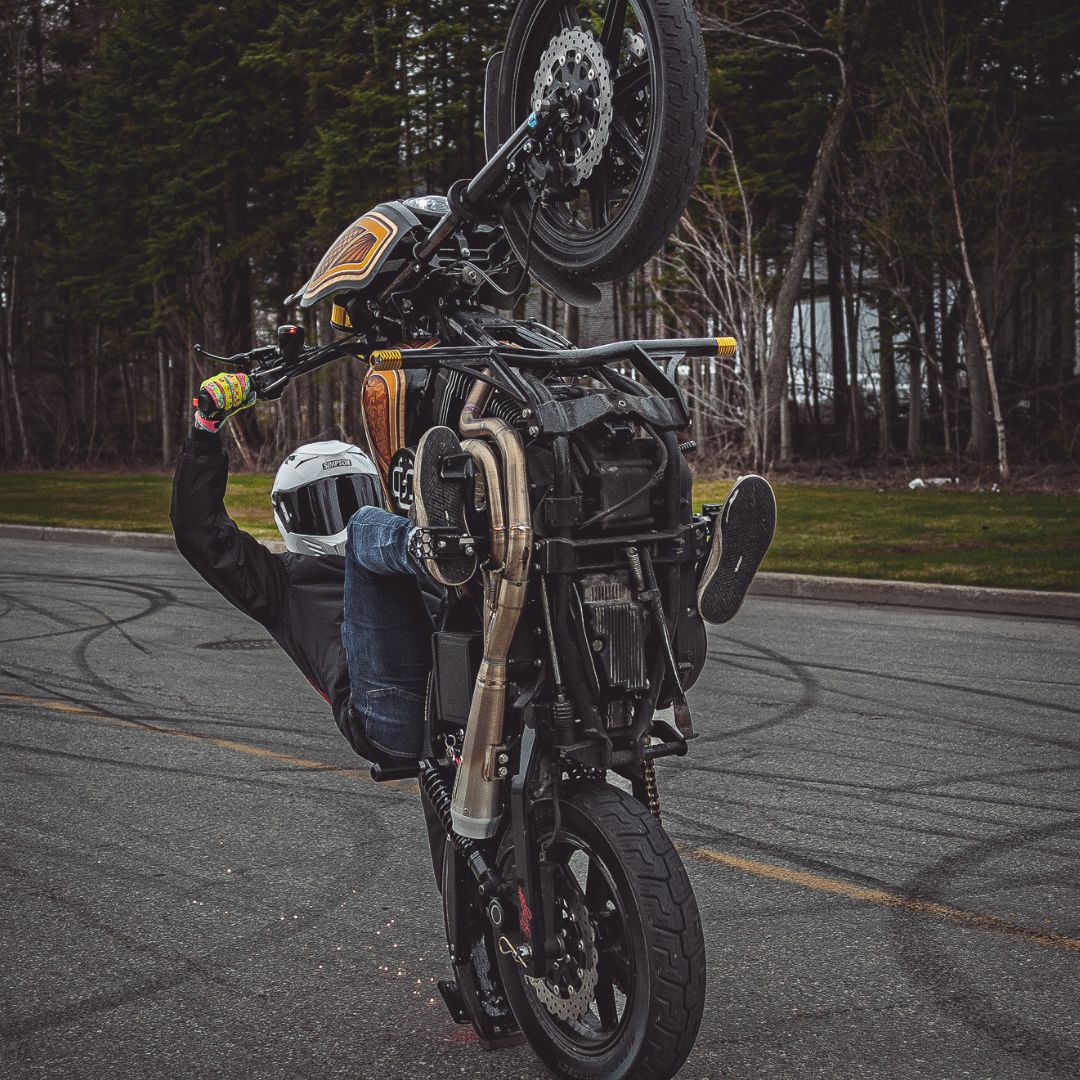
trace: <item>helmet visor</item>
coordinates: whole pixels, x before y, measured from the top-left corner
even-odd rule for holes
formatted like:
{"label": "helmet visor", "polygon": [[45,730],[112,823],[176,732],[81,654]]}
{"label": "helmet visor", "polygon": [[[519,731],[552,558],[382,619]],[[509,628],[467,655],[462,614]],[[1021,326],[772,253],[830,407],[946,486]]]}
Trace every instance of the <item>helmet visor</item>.
{"label": "helmet visor", "polygon": [[371,474],[357,473],[329,477],[313,482],[293,491],[277,493],[274,497],[274,504],[287,530],[294,534],[323,537],[336,535],[344,530],[350,518],[361,505],[382,506],[382,496],[375,476]]}

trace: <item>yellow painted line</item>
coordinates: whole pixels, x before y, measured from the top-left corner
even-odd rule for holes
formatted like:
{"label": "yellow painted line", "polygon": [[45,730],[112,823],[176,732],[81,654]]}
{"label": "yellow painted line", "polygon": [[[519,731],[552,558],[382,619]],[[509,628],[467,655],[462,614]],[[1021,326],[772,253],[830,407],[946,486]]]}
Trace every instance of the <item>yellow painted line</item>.
{"label": "yellow painted line", "polygon": [[368,777],[367,768],[349,768],[331,765],[312,759],[307,759],[257,746],[249,743],[191,732],[183,729],[166,727],[116,716],[82,706],[59,701],[53,701],[20,694],[0,692],[0,699],[28,704],[51,711],[87,716],[116,726],[147,731],[195,742],[207,743],[216,747],[256,758],[266,759],[294,767],[349,777]]}
{"label": "yellow painted line", "polygon": [[[924,916],[940,918],[1028,943],[1080,953],[1080,940],[1050,931],[1035,930],[1000,918],[941,903],[870,888],[818,874],[796,870],[700,846],[675,844],[681,855],[787,884],[905,911]],[[51,711],[82,715],[118,726],[142,730],[207,744],[251,757],[270,760],[294,767],[357,779],[368,779],[367,768],[346,768],[282,753],[247,743],[118,717],[82,706],[0,691],[0,699],[28,704]],[[418,785],[401,781],[392,785],[400,790],[418,791]]]}
{"label": "yellow painted line", "polygon": [[835,894],[859,901],[882,905],[925,916],[937,917],[1033,944],[1080,952],[1080,940],[1050,931],[1034,930],[992,915],[979,913],[945,904],[866,887],[813,873],[791,869],[702,847],[678,844],[677,848],[682,855],[699,860],[711,862],[754,875],[813,890]]}
{"label": "yellow painted line", "polygon": [[104,715],[95,710],[66,702],[54,701],[47,701],[29,696],[10,693],[0,693],[0,699],[32,704],[36,706],[45,708],[55,711],[98,717]]}

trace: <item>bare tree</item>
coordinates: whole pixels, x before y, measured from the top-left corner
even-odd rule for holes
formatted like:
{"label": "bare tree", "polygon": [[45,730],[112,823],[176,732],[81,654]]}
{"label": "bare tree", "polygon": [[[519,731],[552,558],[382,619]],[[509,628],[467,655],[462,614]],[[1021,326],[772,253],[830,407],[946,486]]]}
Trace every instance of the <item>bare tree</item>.
{"label": "bare tree", "polygon": [[[931,13],[934,23],[921,38],[919,48],[911,50],[910,79],[904,83],[913,118],[920,118],[925,135],[923,142],[928,160],[937,171],[945,184],[958,246],[959,260],[968,293],[969,311],[981,352],[997,439],[998,469],[1003,481],[1009,478],[1006,433],[994,366],[990,335],[968,245],[968,214],[964,205],[970,192],[958,175],[957,164],[958,142],[954,128],[955,93],[951,73],[956,60],[957,47],[947,39],[945,7],[939,2]],[[1002,132],[993,150],[1005,150],[1010,140],[1008,133]]]}
{"label": "bare tree", "polygon": [[[29,463],[32,457],[26,427],[16,361],[16,343],[17,305],[20,263],[21,203],[20,193],[17,187],[14,193],[8,244],[9,253],[3,283],[5,298],[5,356],[7,368],[7,380],[12,399],[16,430],[19,437],[22,462]],[[24,109],[23,66],[30,28],[30,23],[23,11],[13,12],[4,29],[4,45],[9,54],[12,67],[15,91],[14,113],[16,142],[21,141]]]}
{"label": "bare tree", "polygon": [[[851,42],[838,48],[831,44],[822,27],[815,24],[805,4],[796,1],[782,7],[750,1],[739,5],[724,5],[721,10],[704,15],[702,28],[754,43],[765,49],[782,49],[802,55],[819,54],[829,57],[837,66],[842,82],[815,157],[815,161],[797,221],[790,253],[773,303],[771,343],[761,388],[764,399],[764,441],[770,457],[777,449],[781,460],[791,459],[790,424],[781,423],[787,387],[795,309],[801,295],[804,275],[811,253],[816,225],[821,213],[835,163],[852,110],[848,73]],[[847,14],[847,0],[840,0],[835,13],[841,23]]]}
{"label": "bare tree", "polygon": [[767,417],[762,390],[770,347],[769,297],[758,268],[754,217],[729,134],[710,133],[702,181],[687,212],[669,242],[663,287],[655,296],[676,326],[684,327],[689,316],[705,323],[709,333],[736,338],[737,359],[730,368],[709,369],[719,377],[693,381],[689,393],[692,405],[720,435],[716,450],[728,457],[748,458],[755,469],[765,468],[767,453]]}

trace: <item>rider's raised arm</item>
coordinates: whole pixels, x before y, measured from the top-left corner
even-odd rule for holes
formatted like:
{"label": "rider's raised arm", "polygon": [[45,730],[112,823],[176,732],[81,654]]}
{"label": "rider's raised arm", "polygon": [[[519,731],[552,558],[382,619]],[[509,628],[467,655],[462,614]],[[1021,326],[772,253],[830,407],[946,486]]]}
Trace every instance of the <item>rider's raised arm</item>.
{"label": "rider's raised arm", "polygon": [[251,536],[239,528],[226,512],[224,500],[229,468],[228,456],[222,446],[219,434],[197,420],[191,434],[182,446],[175,468],[170,517],[178,549],[183,556],[210,585],[246,614],[267,627],[275,626],[282,611],[287,587],[287,575],[281,560]]}

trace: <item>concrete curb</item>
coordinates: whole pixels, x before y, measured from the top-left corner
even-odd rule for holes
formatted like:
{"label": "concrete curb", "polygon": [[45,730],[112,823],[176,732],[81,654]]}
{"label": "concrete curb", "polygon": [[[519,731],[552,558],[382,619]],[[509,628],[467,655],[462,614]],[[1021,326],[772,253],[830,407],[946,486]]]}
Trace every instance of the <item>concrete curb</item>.
{"label": "concrete curb", "polygon": [[[78,528],[32,526],[0,523],[0,538],[29,540],[103,547],[118,547],[144,551],[176,551],[176,544],[172,534],[157,534],[141,532]],[[285,549],[282,541],[260,541],[264,546],[276,553],[282,553]]]}
{"label": "concrete curb", "polygon": [[4,538],[75,544],[83,546],[124,547],[134,550],[151,551],[176,551],[176,546],[172,535],[92,529],[31,526],[0,523],[0,538]]}
{"label": "concrete curb", "polygon": [[[1007,589],[763,572],[757,575],[750,591],[755,596],[830,602],[914,607],[958,612],[993,614],[1080,621],[1080,594],[1031,590]],[[172,535],[89,529],[0,524],[0,538],[30,540],[153,551],[176,551]],[[265,546],[278,554],[285,549],[281,541],[262,541]]]}
{"label": "concrete curb", "polygon": [[1031,590],[1007,589],[809,575],[761,572],[757,575],[750,590],[753,595],[819,601],[927,608],[957,612],[995,614],[1080,621],[1080,594]]}

